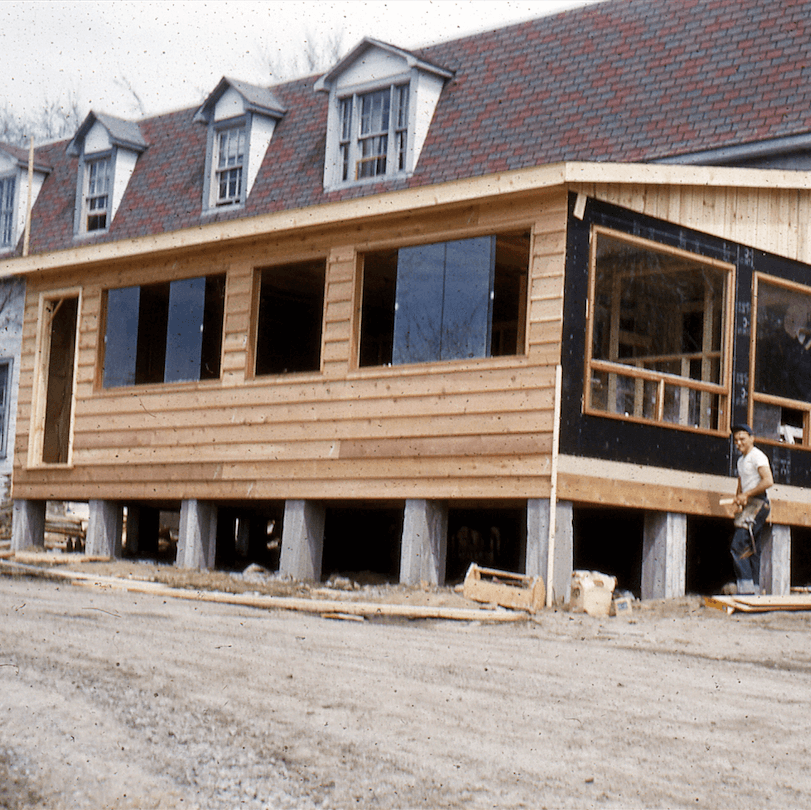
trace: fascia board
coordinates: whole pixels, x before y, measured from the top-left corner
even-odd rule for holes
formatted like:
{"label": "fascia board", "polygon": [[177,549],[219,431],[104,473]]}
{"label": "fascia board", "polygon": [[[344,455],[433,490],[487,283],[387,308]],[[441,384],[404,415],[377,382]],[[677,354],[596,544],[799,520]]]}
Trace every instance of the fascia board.
{"label": "fascia board", "polygon": [[426,210],[438,205],[463,204],[491,198],[564,186],[594,183],[624,185],[628,184],[811,190],[811,173],[806,172],[640,164],[616,164],[585,162],[570,162],[512,171],[329,203],[246,218],[206,224],[177,231],[81,246],[24,257],[11,257],[0,261],[0,278],[136,257],[183,249],[191,249],[305,228],[319,227],[382,216]]}

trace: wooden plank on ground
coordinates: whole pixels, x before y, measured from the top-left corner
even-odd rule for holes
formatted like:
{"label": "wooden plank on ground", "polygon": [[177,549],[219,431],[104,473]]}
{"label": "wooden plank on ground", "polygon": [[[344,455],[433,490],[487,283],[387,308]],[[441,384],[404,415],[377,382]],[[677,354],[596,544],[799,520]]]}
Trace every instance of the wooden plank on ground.
{"label": "wooden plank on ground", "polygon": [[749,613],[779,611],[802,611],[811,610],[811,594],[803,594],[793,593],[788,595],[759,595],[713,596],[705,597],[704,602],[705,606],[723,610],[728,613],[739,612]]}

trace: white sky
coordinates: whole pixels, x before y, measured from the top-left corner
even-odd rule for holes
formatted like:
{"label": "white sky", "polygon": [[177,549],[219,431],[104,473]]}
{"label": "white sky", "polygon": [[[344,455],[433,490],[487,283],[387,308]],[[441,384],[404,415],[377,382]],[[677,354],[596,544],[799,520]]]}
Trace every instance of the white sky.
{"label": "white sky", "polygon": [[308,32],[318,41],[343,30],[343,54],[367,35],[410,49],[586,4],[589,0],[213,0],[158,2],[147,0],[6,0],[0,3],[0,104],[23,116],[41,108],[45,100],[63,103],[73,92],[83,115],[91,109],[133,119],[140,116],[132,95],[119,83],[122,77],[133,87],[148,115],[195,105],[210,92],[223,75],[259,84],[271,83],[263,68],[259,52],[279,52],[283,58],[293,58]]}

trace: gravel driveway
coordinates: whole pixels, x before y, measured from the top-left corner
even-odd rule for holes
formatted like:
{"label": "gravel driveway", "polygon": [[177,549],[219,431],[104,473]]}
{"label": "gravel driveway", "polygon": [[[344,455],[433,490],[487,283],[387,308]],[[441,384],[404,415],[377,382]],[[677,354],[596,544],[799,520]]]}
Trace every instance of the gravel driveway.
{"label": "gravel driveway", "polygon": [[497,808],[808,807],[811,803],[811,708],[811,614],[724,615],[691,599],[645,605],[628,617],[601,619],[549,610],[518,624],[492,625],[462,621],[332,620],[313,615],[204,603],[9,576],[0,577],[0,808],[197,808],[201,810],[279,808]]}

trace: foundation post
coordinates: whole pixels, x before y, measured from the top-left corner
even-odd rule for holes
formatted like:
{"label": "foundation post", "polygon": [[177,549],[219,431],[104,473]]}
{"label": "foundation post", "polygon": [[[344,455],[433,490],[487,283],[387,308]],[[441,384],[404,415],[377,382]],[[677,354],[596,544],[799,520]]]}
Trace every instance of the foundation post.
{"label": "foundation post", "polygon": [[280,564],[280,573],[298,580],[320,581],[321,575],[326,508],[320,502],[305,500],[286,500],[284,513]]}
{"label": "foundation post", "polygon": [[551,593],[551,604],[556,605],[564,604],[569,601],[573,566],[573,504],[567,501],[558,501],[556,506],[555,523],[555,539],[553,551],[553,573],[551,585],[547,582],[549,566],[549,539],[550,499],[527,499],[527,542],[525,566],[525,573],[529,576],[539,576],[544,580],[548,593]]}
{"label": "foundation post", "polygon": [[448,507],[446,502],[420,499],[406,499],[401,547],[400,582],[407,585],[417,585],[424,583],[431,585],[444,585],[446,568],[448,520]]}
{"label": "foundation post", "polygon": [[176,565],[184,568],[209,569],[214,567],[216,544],[217,518],[217,508],[214,504],[196,499],[187,499],[182,502],[181,507]]}
{"label": "foundation post", "polygon": [[14,500],[12,518],[12,536],[11,551],[21,551],[30,547],[44,547],[44,538],[46,501],[24,500]]}
{"label": "foundation post", "polygon": [[104,556],[115,558],[121,557],[122,548],[123,508],[122,504],[111,501],[92,499],[89,502],[89,516],[85,550],[87,555]]}
{"label": "foundation post", "polygon": [[645,512],[644,521],[641,593],[642,600],[685,596],[687,518],[685,514],[676,513]]}
{"label": "foundation post", "polygon": [[761,541],[760,580],[760,590],[762,594],[779,595],[788,595],[790,590],[791,532],[790,526],[771,524],[767,523],[763,530]]}

